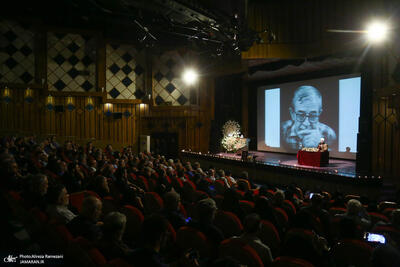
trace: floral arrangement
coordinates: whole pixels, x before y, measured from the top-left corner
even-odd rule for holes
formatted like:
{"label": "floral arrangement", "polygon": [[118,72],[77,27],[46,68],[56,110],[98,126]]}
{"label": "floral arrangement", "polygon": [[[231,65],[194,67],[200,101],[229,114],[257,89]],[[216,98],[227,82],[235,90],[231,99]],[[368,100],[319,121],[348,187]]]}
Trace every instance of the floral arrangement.
{"label": "floral arrangement", "polygon": [[236,151],[246,145],[245,141],[243,146],[243,137],[240,132],[240,127],[239,123],[235,121],[229,120],[223,125],[222,129],[223,137],[221,143],[224,149],[229,152],[233,152]]}

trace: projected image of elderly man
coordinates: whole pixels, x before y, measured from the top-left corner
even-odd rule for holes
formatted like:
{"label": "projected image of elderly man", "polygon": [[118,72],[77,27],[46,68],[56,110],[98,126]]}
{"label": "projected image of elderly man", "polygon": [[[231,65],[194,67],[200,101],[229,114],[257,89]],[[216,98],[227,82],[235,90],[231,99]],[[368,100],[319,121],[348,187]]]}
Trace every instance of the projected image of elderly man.
{"label": "projected image of elderly man", "polygon": [[322,97],[319,91],[314,86],[301,86],[295,91],[289,111],[290,113],[291,119],[282,123],[282,132],[281,130],[283,146],[292,149],[299,149],[302,147],[317,147],[321,138],[324,138],[326,143],[330,146],[336,139],[336,133],[331,127],[319,121],[319,118],[323,110],[322,107]]}

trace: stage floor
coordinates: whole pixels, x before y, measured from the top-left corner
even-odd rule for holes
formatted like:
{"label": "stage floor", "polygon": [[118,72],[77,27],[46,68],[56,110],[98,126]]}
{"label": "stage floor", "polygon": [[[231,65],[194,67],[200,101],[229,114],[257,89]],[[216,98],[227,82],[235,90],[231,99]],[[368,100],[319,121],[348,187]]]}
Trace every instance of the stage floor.
{"label": "stage floor", "polygon": [[[299,165],[297,159],[296,155],[289,154],[275,153],[255,151],[249,151],[249,155],[255,157],[256,163],[261,164],[286,168],[292,168],[304,170],[306,171],[322,173],[334,175],[343,176],[351,178],[358,178],[356,171],[356,164],[354,160],[330,159],[329,162],[329,166],[323,167],[315,167],[311,166]],[[231,153],[218,153],[217,156],[228,159],[237,160],[241,160],[241,156]]]}

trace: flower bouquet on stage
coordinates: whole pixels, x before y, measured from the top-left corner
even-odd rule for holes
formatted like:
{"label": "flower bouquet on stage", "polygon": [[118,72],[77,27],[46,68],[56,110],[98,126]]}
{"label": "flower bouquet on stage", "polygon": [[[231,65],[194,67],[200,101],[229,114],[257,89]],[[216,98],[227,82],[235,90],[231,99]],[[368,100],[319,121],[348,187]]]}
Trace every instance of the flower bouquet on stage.
{"label": "flower bouquet on stage", "polygon": [[240,131],[240,126],[238,122],[229,120],[223,125],[222,130],[223,137],[221,143],[222,146],[227,152],[236,153],[242,154],[242,151],[248,151],[248,144],[250,139],[246,138],[244,138]]}

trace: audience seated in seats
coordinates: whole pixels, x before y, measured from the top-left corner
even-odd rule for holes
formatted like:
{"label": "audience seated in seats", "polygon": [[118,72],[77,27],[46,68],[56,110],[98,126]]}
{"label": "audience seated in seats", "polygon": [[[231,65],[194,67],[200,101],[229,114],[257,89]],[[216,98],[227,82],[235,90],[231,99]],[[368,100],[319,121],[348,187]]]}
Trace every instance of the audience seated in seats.
{"label": "audience seated in seats", "polygon": [[161,212],[161,213],[171,224],[174,228],[176,230],[185,225],[186,225],[186,220],[184,216],[180,211],[180,204],[181,202],[180,195],[173,190],[164,194],[164,208]]}
{"label": "audience seated in seats", "polygon": [[[304,259],[318,266],[329,265],[330,260],[336,260],[335,251],[337,243],[362,244],[375,248],[372,257],[373,266],[399,266],[398,253],[400,226],[400,213],[397,202],[387,202],[378,206],[376,199],[352,193],[345,196],[340,192],[328,192],[318,189],[310,201],[302,196],[311,188],[300,188],[296,185],[266,183],[256,190],[247,173],[236,176],[222,170],[215,175],[215,167],[201,168],[199,162],[182,164],[179,159],[169,160],[162,156],[149,153],[133,154],[130,146],[115,152],[110,146],[104,151],[89,144],[84,148],[67,140],[61,148],[52,137],[38,143],[34,136],[21,138],[9,137],[0,139],[0,167],[2,195],[2,211],[7,217],[1,228],[6,243],[16,247],[20,245],[13,235],[15,227],[7,222],[15,220],[26,228],[36,230],[35,225],[25,222],[29,216],[46,228],[47,215],[43,214],[45,208],[51,222],[67,223],[67,227],[75,237],[81,236],[94,242],[108,259],[119,257],[136,266],[162,266],[167,263],[160,257],[161,252],[170,263],[179,257],[174,249],[163,249],[167,228],[156,223],[142,229],[147,232],[145,241],[134,256],[130,256],[131,250],[120,240],[127,223],[126,237],[132,225],[132,235],[124,241],[137,249],[138,236],[144,217],[136,208],[137,222],[114,211],[121,210],[132,205],[144,212],[142,201],[148,189],[147,196],[157,193],[164,198],[164,209],[155,215],[170,221],[169,231],[173,233],[171,225],[177,230],[186,224],[185,216],[179,211],[183,182],[196,189],[193,203],[185,203],[190,216],[194,218],[186,228],[194,228],[205,235],[215,253],[224,238],[222,231],[213,223],[216,212],[215,202],[206,195],[219,199],[219,208],[232,212],[244,222],[244,234],[239,230],[235,235],[253,245],[256,250],[266,248],[258,243],[257,234],[259,217],[269,222],[262,222],[264,232],[259,232],[263,242],[281,258],[285,255]],[[68,191],[78,196],[87,194],[100,195],[109,206],[107,211],[111,212],[105,219],[103,227],[97,222],[102,209],[101,201],[92,196],[84,199],[80,215],[76,215],[68,209]],[[364,230],[384,234],[388,242],[383,246],[362,241]],[[238,199],[254,201],[255,205],[248,213],[257,212],[246,218],[242,212]],[[179,260],[180,266],[191,266],[197,261],[185,261],[197,254],[190,251],[182,251],[184,257]],[[41,245],[53,244],[44,240],[52,235],[39,236],[35,234],[30,242]],[[275,225],[282,241],[269,242],[268,236],[273,232],[275,240],[279,238],[271,224]],[[220,266],[226,259],[214,263],[215,255],[203,266]],[[270,253],[259,252],[264,261],[264,266],[271,262]],[[332,251],[328,255],[326,237],[332,245]],[[368,204],[367,213],[360,203]],[[265,231],[266,225],[274,230]],[[68,239],[62,249],[67,249]],[[354,256],[354,260],[366,258]],[[239,178],[235,186],[234,178]],[[284,192],[276,188],[285,188]],[[224,232],[230,227],[223,227]],[[346,246],[343,251],[349,252]]]}
{"label": "audience seated in seats", "polygon": [[217,248],[220,242],[224,240],[224,236],[221,230],[217,227],[213,223],[217,209],[215,201],[210,198],[206,198],[208,199],[203,199],[198,202],[197,205],[198,216],[198,220],[193,220],[187,225],[197,229],[206,235],[207,239],[211,241],[213,246]]}
{"label": "audience seated in seats", "polygon": [[27,209],[35,207],[41,209],[39,210],[45,211],[47,204],[46,196],[48,188],[48,179],[46,175],[40,174],[31,175],[26,178],[27,186],[26,190],[23,191],[22,195],[24,200],[24,204]]}
{"label": "audience seated in seats", "polygon": [[103,235],[101,239],[96,243],[96,246],[106,258],[107,260],[111,260],[115,258],[119,258],[128,259],[134,251],[126,245],[122,240],[124,234],[126,223],[126,217],[124,214],[117,212],[111,212],[104,217],[103,231]]}
{"label": "audience seated in seats", "polygon": [[97,198],[93,196],[89,196],[84,199],[81,210],[80,214],[68,223],[67,227],[72,234],[76,237],[81,236],[91,241],[95,241],[101,238],[102,234],[101,225],[103,223],[98,221],[102,212],[102,202]]}
{"label": "audience seated in seats", "polygon": [[48,205],[47,206],[46,212],[50,218],[54,220],[63,224],[66,224],[76,217],[74,213],[68,209],[69,201],[69,195],[64,185],[60,184],[56,184],[50,187],[47,194]]}
{"label": "audience seated in seats", "polygon": [[271,251],[269,247],[262,242],[258,236],[259,232],[261,229],[261,217],[257,214],[253,213],[246,216],[244,223],[243,234],[238,238],[244,242],[252,247],[257,253],[265,266],[269,266],[273,260]]}
{"label": "audience seated in seats", "polygon": [[346,213],[342,214],[338,214],[335,216],[342,218],[348,218],[353,220],[361,229],[365,231],[366,230],[371,226],[371,222],[370,221],[369,216],[362,205],[358,200],[354,199],[350,199],[347,203],[347,209]]}
{"label": "audience seated in seats", "polygon": [[238,194],[234,188],[230,188],[226,190],[224,194],[224,198],[221,205],[221,209],[225,211],[229,211],[235,213],[241,221],[243,221],[245,216],[245,212],[244,211],[240,205],[239,201]]}

